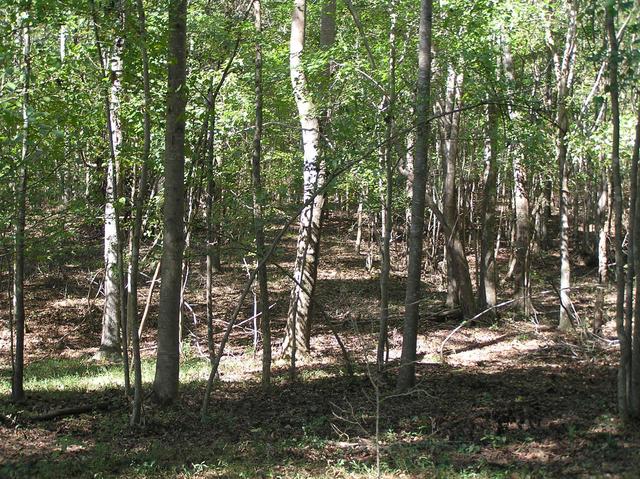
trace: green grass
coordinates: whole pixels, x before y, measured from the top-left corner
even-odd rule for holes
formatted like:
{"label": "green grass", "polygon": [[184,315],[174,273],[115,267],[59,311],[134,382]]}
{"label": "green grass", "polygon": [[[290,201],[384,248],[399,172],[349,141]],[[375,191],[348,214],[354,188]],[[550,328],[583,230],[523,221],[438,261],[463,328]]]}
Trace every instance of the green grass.
{"label": "green grass", "polygon": [[[124,375],[122,363],[115,363],[97,362],[84,359],[44,359],[32,362],[26,365],[24,386],[26,392],[50,392],[61,391],[80,392],[97,391],[120,387],[124,386]],[[208,375],[210,366],[208,360],[199,358],[191,358],[184,361],[181,366],[181,382],[185,383],[205,379]],[[152,383],[155,371],[155,360],[143,359],[142,364],[143,383]],[[11,374],[9,370],[3,370],[0,376],[0,395],[10,394],[11,389]]]}

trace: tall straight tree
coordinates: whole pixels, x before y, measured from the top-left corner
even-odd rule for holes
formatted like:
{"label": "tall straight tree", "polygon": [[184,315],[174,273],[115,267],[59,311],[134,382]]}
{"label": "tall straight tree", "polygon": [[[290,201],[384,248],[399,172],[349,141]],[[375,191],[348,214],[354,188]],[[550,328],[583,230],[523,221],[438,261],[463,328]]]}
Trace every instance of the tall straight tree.
{"label": "tall straight tree", "polygon": [[390,247],[392,224],[393,185],[393,142],[395,130],[396,76],[396,55],[397,6],[395,0],[390,0],[388,5],[390,25],[389,32],[389,50],[388,79],[385,103],[385,142],[382,152],[382,162],[385,175],[384,188],[381,188],[381,201],[382,205],[381,218],[381,259],[379,331],[377,353],[376,357],[378,369],[381,369],[384,364],[384,354],[388,339],[389,299],[389,287],[391,268],[391,251]]}
{"label": "tall straight tree", "polygon": [[485,141],[485,150],[484,154],[485,162],[480,211],[481,225],[481,235],[480,270],[478,292],[478,309],[493,308],[496,304],[496,287],[495,246],[496,239],[495,224],[495,213],[497,182],[497,160],[498,126],[496,105],[490,102],[487,107],[487,137]]}
{"label": "tall straight tree", "polygon": [[[512,159],[512,167],[514,187],[515,227],[515,235],[514,294],[521,308],[526,313],[530,311],[529,283],[529,253],[530,231],[530,211],[527,193],[527,173],[522,153],[513,142],[510,148],[510,152]],[[505,38],[503,49],[503,61],[509,96],[513,95],[515,91],[515,68],[509,44]],[[521,113],[517,108],[510,107],[508,110],[510,121],[517,122],[521,119]]]}
{"label": "tall straight tree", "polygon": [[631,167],[631,189],[629,224],[629,232],[633,239],[633,249],[629,259],[633,264],[633,276],[627,280],[628,291],[627,320],[630,324],[632,331],[632,347],[630,363],[631,373],[630,413],[636,419],[640,418],[640,282],[640,222],[637,217],[640,207],[640,197],[638,193],[639,179],[640,145],[640,102],[637,107],[636,128]]}
{"label": "tall straight tree", "polygon": [[25,233],[26,215],[27,175],[28,174],[27,161],[30,153],[29,140],[30,121],[29,116],[31,65],[31,41],[29,21],[29,12],[24,12],[21,29],[23,79],[22,96],[22,145],[20,158],[18,164],[15,192],[15,199],[16,203],[14,237],[13,311],[15,323],[15,349],[13,361],[12,392],[12,401],[19,402],[24,399],[24,388],[23,384],[24,368],[25,309],[24,304]]}
{"label": "tall straight tree", "polygon": [[186,63],[187,49],[186,38],[187,0],[169,0],[169,11],[168,82],[165,140],[164,174],[163,241],[160,300],[159,308],[157,361],[153,388],[157,401],[162,404],[168,404],[177,399],[179,384],[179,333],[180,299],[182,272],[182,259],[184,247],[184,166],[186,91]]}
{"label": "tall straight tree", "polygon": [[104,264],[105,268],[104,285],[105,302],[103,312],[101,342],[97,357],[107,359],[120,356],[121,350],[120,334],[122,303],[121,250],[118,212],[116,206],[118,194],[118,167],[123,138],[120,115],[120,100],[122,89],[122,78],[124,38],[122,34],[123,20],[122,2],[117,1],[115,11],[118,18],[117,25],[118,32],[116,36],[108,59],[103,56],[97,21],[97,12],[93,11],[96,42],[103,77],[108,76],[110,80],[109,90],[105,94],[105,105],[106,121],[110,150],[107,162],[104,213]]}
{"label": "tall straight tree", "polygon": [[143,122],[143,149],[137,189],[134,193],[134,216],[132,230],[130,237],[130,247],[128,281],[127,312],[127,319],[132,340],[134,379],[135,377],[134,402],[130,421],[132,425],[138,425],[141,419],[142,405],[142,379],[138,324],[137,281],[139,269],[139,254],[142,231],[143,207],[148,188],[148,175],[151,140],[151,97],[149,71],[149,61],[146,43],[146,23],[144,7],[142,0],[136,0],[136,7],[138,19],[139,45],[142,63],[144,101]]}
{"label": "tall straight tree", "polygon": [[430,104],[432,17],[432,0],[421,0],[419,35],[418,70],[416,108],[416,138],[413,171],[411,210],[411,221],[409,237],[409,255],[405,304],[405,311],[401,363],[397,385],[398,392],[405,392],[415,384],[415,368],[417,341],[422,262],[425,200],[427,173],[429,125],[428,118]]}
{"label": "tall straight tree", "polygon": [[623,213],[622,184],[620,161],[620,122],[618,72],[618,43],[615,29],[616,1],[608,0],[605,10],[605,24],[609,46],[608,70],[609,76],[609,87],[611,106],[612,136],[611,141],[611,159],[612,175],[614,222],[615,233],[614,240],[616,267],[616,308],[615,313],[617,334],[620,345],[620,360],[618,369],[617,388],[618,412],[623,421],[627,421],[629,417],[629,395],[630,357],[631,343],[624,324],[624,306],[625,286],[624,265],[622,245]]}
{"label": "tall straight tree", "polygon": [[571,284],[570,277],[569,232],[569,215],[568,210],[569,188],[568,152],[567,137],[569,126],[569,121],[567,109],[567,97],[572,86],[574,75],[574,61],[576,52],[577,12],[577,0],[571,0],[566,2],[568,9],[568,23],[565,36],[564,49],[561,53],[557,46],[549,21],[546,32],[547,44],[552,53],[556,82],[556,123],[557,127],[556,140],[556,154],[559,171],[560,189],[559,199],[560,203],[560,295],[559,328],[566,331],[573,328],[571,318],[572,305],[569,292]]}
{"label": "tall straight tree", "polygon": [[[253,0],[255,30],[258,36],[255,47],[255,72],[254,76],[255,86],[255,126],[253,142],[252,169],[253,197],[253,216],[256,247],[256,255],[258,263],[262,263],[265,253],[265,240],[263,218],[264,196],[261,173],[263,115],[262,72],[262,25],[261,0]],[[260,295],[260,318],[263,346],[262,369],[262,385],[267,388],[270,384],[271,356],[271,336],[268,297],[268,281],[266,264],[262,264],[258,270],[258,279]]]}
{"label": "tall straight tree", "polygon": [[320,127],[317,109],[309,90],[302,57],[305,43],[306,11],[306,0],[295,0],[292,14],[289,57],[291,82],[302,132],[303,162],[303,200],[306,205],[301,214],[294,270],[294,283],[291,294],[286,332],[282,347],[283,353],[290,355],[293,372],[297,354],[308,354],[310,346],[310,317],[312,297],[314,291],[318,254],[321,215],[324,195],[316,195],[316,191],[324,186],[325,172],[322,167],[319,153]]}

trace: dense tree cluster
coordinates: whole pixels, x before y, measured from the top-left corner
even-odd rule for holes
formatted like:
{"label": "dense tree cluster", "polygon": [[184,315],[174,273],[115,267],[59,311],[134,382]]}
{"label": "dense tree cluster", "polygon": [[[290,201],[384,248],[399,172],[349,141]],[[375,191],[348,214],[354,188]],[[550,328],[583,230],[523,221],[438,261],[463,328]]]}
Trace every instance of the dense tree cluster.
{"label": "dense tree cluster", "polygon": [[[401,393],[414,386],[417,336],[426,272],[441,274],[447,286],[447,310],[467,322],[494,315],[501,307],[533,315],[531,265],[542,252],[558,252],[559,276],[555,282],[559,329],[600,332],[606,316],[604,296],[613,287],[617,295],[615,314],[620,351],[618,402],[621,418],[640,417],[640,234],[638,180],[640,137],[640,96],[638,72],[640,45],[640,4],[631,1],[425,0],[192,0],[15,0],[0,7],[0,258],[9,262],[13,280],[12,329],[13,399],[24,398],[25,279],[35,265],[52,268],[82,254],[84,236],[101,234],[104,246],[104,309],[99,357],[123,357],[127,391],[132,363],[135,396],[132,423],[140,423],[142,392],[139,338],[142,314],[137,298],[142,269],[161,278],[154,397],[162,404],[177,399],[185,290],[206,288],[207,340],[212,367],[202,408],[203,416],[230,331],[256,281],[263,356],[262,385],[269,388],[272,350],[289,358],[292,378],[299,358],[309,353],[314,318],[322,314],[314,299],[318,269],[322,267],[322,227],[327,213],[353,217],[355,246],[372,270],[379,267],[380,290],[377,365],[383,371],[388,361],[389,286],[402,275],[407,277],[402,352],[396,386]],[[255,262],[219,345],[214,342],[212,277],[225,267],[227,250],[248,251]],[[271,339],[268,273],[276,266],[279,241],[296,226],[297,240],[285,336]],[[593,319],[578,316],[572,302],[571,267],[579,260],[591,264],[601,286]],[[495,255],[508,251],[510,271],[498,273]],[[204,285],[192,279],[202,269]]]}

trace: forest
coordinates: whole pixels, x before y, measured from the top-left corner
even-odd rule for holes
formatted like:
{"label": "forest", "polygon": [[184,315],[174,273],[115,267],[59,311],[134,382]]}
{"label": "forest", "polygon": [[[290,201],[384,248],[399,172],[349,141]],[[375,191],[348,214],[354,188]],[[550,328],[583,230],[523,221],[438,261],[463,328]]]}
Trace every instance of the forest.
{"label": "forest", "polygon": [[640,0],[3,0],[0,13],[0,478],[535,478],[640,478]]}

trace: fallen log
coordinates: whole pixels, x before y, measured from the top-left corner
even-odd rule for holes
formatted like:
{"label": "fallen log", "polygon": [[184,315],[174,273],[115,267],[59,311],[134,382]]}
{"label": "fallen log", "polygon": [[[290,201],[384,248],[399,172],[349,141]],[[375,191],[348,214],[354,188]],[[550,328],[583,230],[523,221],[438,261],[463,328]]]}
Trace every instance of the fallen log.
{"label": "fallen log", "polygon": [[25,421],[37,422],[88,413],[99,411],[105,411],[113,409],[119,406],[111,401],[105,401],[103,402],[90,404],[86,404],[56,409],[40,414],[21,414],[16,417],[16,422]]}
{"label": "fallen log", "polygon": [[445,322],[451,320],[459,320],[463,318],[463,314],[461,308],[453,308],[439,311],[427,314],[423,316],[425,320],[436,322]]}

